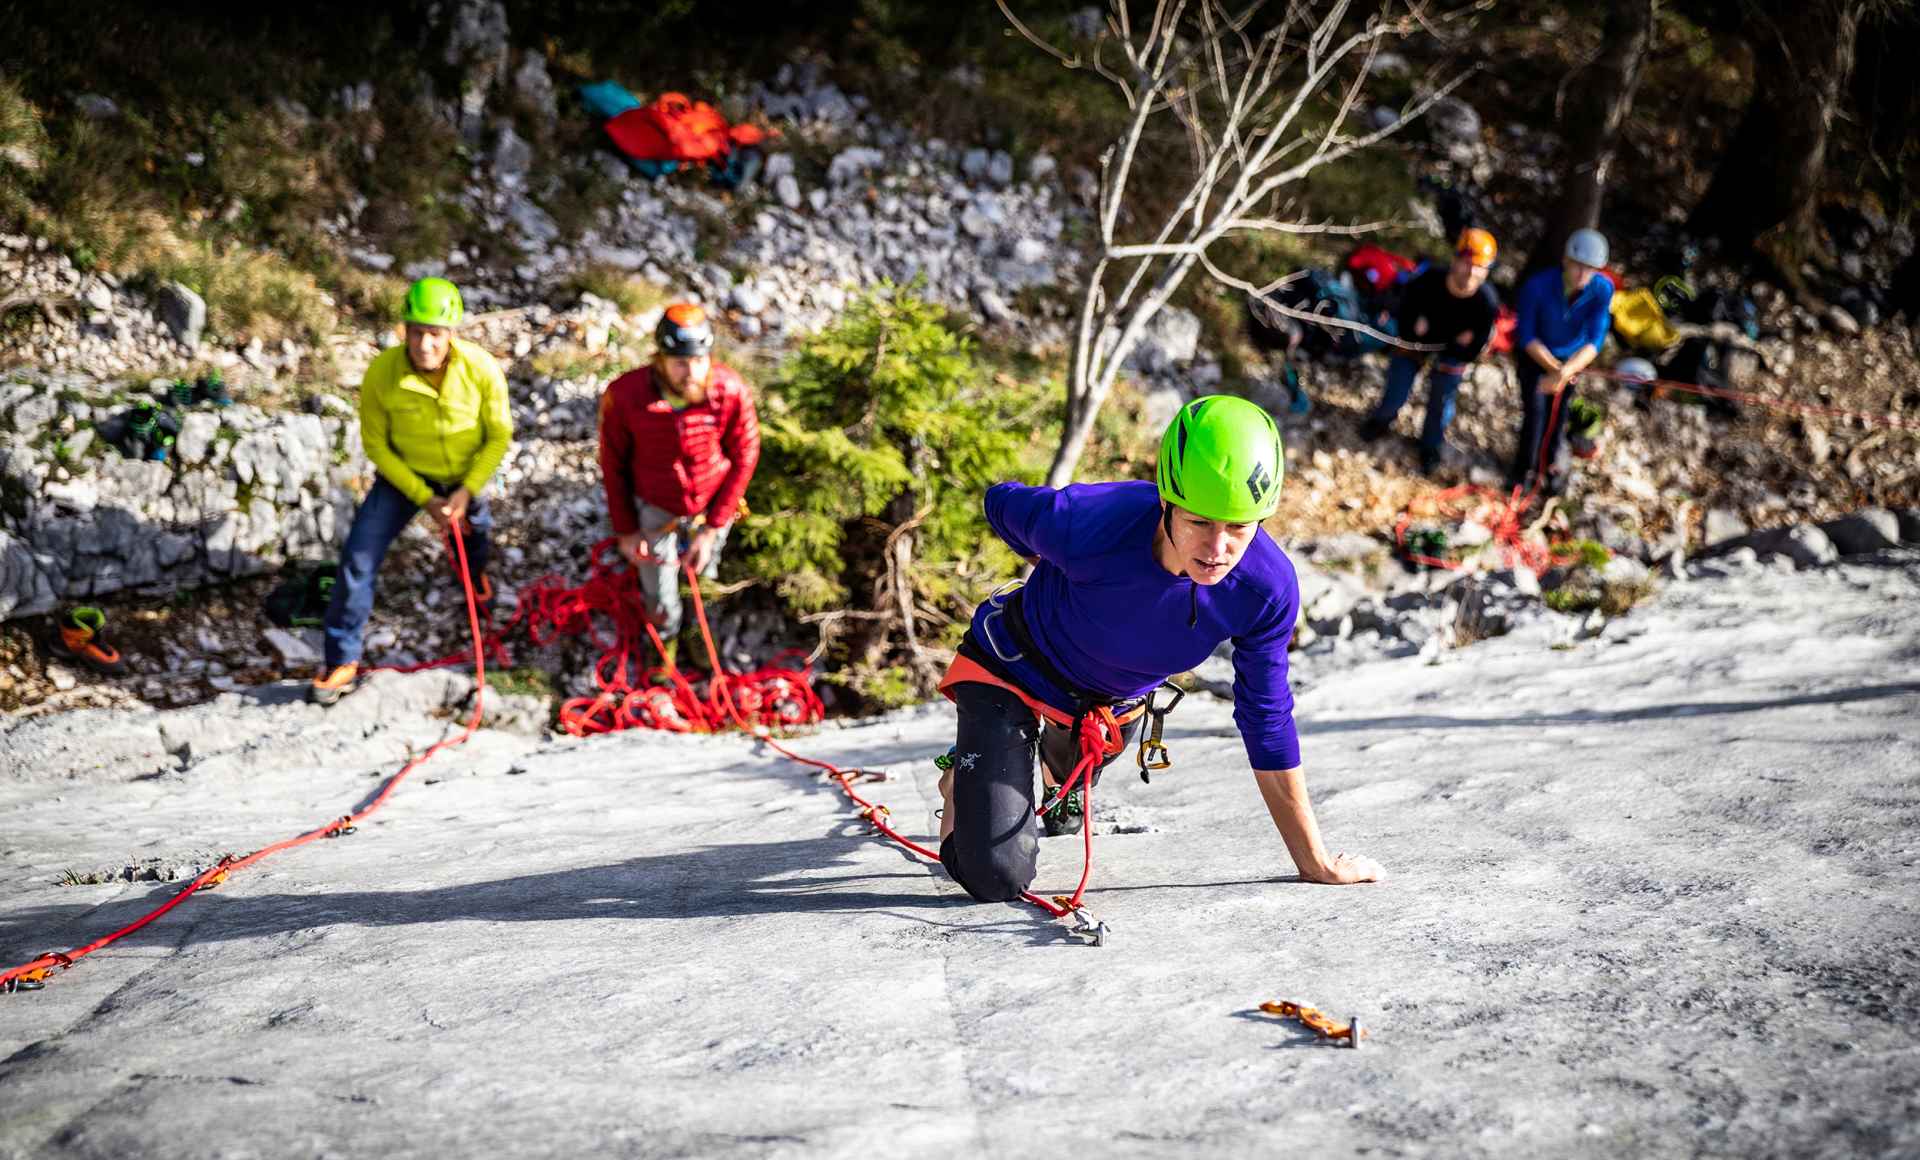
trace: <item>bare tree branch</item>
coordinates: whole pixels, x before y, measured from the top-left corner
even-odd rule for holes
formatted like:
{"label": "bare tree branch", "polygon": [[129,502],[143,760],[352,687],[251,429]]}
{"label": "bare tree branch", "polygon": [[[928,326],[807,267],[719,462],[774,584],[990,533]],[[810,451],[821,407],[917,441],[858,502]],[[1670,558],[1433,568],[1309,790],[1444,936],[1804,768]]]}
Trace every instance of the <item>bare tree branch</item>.
{"label": "bare tree branch", "polygon": [[[1069,480],[1099,409],[1152,319],[1195,268],[1247,295],[1264,313],[1364,334],[1400,349],[1423,352],[1440,348],[1399,339],[1366,325],[1287,306],[1274,296],[1287,277],[1261,285],[1225,271],[1211,251],[1229,237],[1263,233],[1352,237],[1389,227],[1393,221],[1291,220],[1294,202],[1281,194],[1313,172],[1387,139],[1457,89],[1472,72],[1463,73],[1411,104],[1394,124],[1373,130],[1353,124],[1372,65],[1387,40],[1422,33],[1435,36],[1482,5],[1472,0],[1452,12],[1433,14],[1423,0],[1381,0],[1372,17],[1355,27],[1352,0],[1157,0],[1144,20],[1136,20],[1128,0],[1109,0],[1107,31],[1090,54],[1093,70],[1118,87],[1129,108],[1126,125],[1101,157],[1096,242],[1083,294],[1067,383],[1067,425],[1048,477],[1056,486]],[[1148,126],[1164,114],[1177,124],[1186,148],[1189,177],[1159,220],[1135,224],[1139,201],[1132,188],[1149,140]],[[1109,68],[1102,55],[1110,40],[1125,66]],[[1257,12],[1278,5],[1266,28],[1253,32]],[[1309,109],[1324,109],[1327,120],[1302,127]],[[1086,63],[1044,44],[1057,60]],[[1007,13],[1010,0],[995,1]],[[1032,41],[1031,30],[1014,23]]]}
{"label": "bare tree branch", "polygon": [[1273,313],[1332,329],[1344,329],[1368,336],[1386,345],[1410,351],[1432,353],[1446,349],[1445,344],[1424,344],[1410,342],[1362,323],[1288,306],[1250,282],[1230,274],[1216,265],[1203,252],[1198,259],[1214,279],[1256,298],[1265,308]]}
{"label": "bare tree branch", "polygon": [[1012,11],[1005,0],[995,0],[997,7],[1016,31],[1029,41],[1059,61],[1068,69],[1079,69],[1082,64],[1078,56],[1067,54],[1033,32]]}

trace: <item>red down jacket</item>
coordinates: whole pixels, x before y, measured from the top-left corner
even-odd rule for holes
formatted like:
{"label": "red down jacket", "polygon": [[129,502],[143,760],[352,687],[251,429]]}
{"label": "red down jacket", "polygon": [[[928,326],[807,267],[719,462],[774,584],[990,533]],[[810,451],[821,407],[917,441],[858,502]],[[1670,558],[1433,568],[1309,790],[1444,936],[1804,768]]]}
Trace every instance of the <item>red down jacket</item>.
{"label": "red down jacket", "polygon": [[641,530],[634,498],[684,517],[704,513],[710,526],[725,526],[734,522],[760,454],[757,415],[748,385],[729,367],[715,361],[711,368],[706,401],[676,410],[667,403],[653,380],[652,366],[636,369],[614,379],[602,393],[599,423],[599,456],[611,523],[616,535]]}

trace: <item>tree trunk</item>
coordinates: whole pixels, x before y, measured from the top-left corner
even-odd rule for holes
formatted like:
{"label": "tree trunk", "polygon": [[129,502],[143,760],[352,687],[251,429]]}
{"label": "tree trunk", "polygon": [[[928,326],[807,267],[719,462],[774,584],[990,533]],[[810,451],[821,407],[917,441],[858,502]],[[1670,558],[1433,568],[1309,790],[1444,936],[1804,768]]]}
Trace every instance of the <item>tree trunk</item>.
{"label": "tree trunk", "polygon": [[1071,483],[1098,416],[1099,407],[1105,400],[1101,397],[1090,397],[1084,400],[1076,400],[1070,393],[1068,410],[1063,426],[1062,436],[1046,478],[1047,486],[1058,488]]}
{"label": "tree trunk", "polygon": [[1750,10],[1755,67],[1753,97],[1709,189],[1690,217],[1694,231],[1718,236],[1733,254],[1759,252],[1787,285],[1804,292],[1800,263],[1815,248],[1814,213],[1824,174],[1827,135],[1853,64],[1857,28],[1869,0],[1775,0]]}
{"label": "tree trunk", "polygon": [[1629,117],[1653,29],[1657,0],[1620,0],[1608,9],[1603,32],[1603,50],[1584,75],[1573,78],[1563,123],[1567,125],[1568,152],[1559,203],[1548,220],[1544,234],[1530,255],[1527,273],[1557,265],[1567,239],[1575,230],[1598,227],[1607,184],[1625,123]]}

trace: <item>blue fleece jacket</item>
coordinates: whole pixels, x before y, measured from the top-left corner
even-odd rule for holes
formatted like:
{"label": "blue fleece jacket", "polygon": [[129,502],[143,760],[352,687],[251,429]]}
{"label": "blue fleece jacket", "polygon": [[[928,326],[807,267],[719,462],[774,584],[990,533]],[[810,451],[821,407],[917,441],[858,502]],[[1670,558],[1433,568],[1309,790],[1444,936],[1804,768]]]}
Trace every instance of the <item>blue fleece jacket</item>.
{"label": "blue fleece jacket", "polygon": [[[1222,641],[1233,641],[1235,716],[1253,769],[1282,770],[1301,764],[1286,654],[1295,627],[1299,597],[1294,567],[1263,528],[1225,579],[1210,587],[1167,573],[1152,551],[1161,512],[1154,483],[1142,481],[1045,488],[1005,482],[988,489],[984,514],[994,530],[1017,554],[1039,557],[1021,599],[1030,635],[1057,671],[1086,690],[1122,699],[1141,698],[1170,675],[1190,670],[1208,658]],[[978,608],[971,623],[974,639],[993,652],[1022,687],[1049,704],[1071,713],[1073,700],[1025,660],[1001,619],[1009,611],[991,600]]]}
{"label": "blue fleece jacket", "polygon": [[1516,321],[1512,339],[1516,355],[1523,355],[1528,345],[1536,339],[1542,342],[1556,359],[1564,359],[1586,344],[1601,349],[1609,331],[1613,284],[1598,273],[1570,301],[1565,294],[1561,268],[1557,266],[1536,273],[1522,285],[1516,307]]}

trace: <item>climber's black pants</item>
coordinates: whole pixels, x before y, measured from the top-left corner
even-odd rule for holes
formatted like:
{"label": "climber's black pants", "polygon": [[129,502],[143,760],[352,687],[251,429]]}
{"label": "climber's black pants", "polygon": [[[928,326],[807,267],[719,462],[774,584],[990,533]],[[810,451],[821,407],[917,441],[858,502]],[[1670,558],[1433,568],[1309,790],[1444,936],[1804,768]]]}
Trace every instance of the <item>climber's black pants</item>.
{"label": "climber's black pants", "polygon": [[[995,685],[968,682],[955,685],[951,694],[959,716],[952,780],[953,831],[940,847],[941,861],[949,873],[973,898],[983,901],[1011,901],[1029,887],[1037,872],[1036,796],[1035,759],[1043,761],[1055,784],[1065,783],[1078,758],[1070,730],[1041,721],[1016,694]],[[1123,726],[1123,737],[1130,742],[1138,725],[1138,719]]]}

